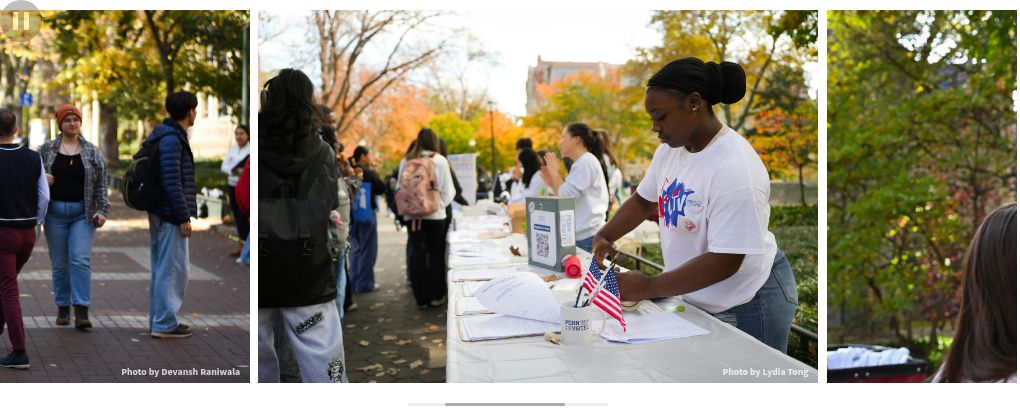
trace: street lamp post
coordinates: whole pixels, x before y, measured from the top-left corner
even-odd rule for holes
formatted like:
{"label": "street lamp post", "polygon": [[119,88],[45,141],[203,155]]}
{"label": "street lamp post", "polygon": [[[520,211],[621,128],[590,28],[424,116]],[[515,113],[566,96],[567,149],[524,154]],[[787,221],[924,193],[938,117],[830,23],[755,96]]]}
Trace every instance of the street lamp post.
{"label": "street lamp post", "polygon": [[[491,100],[487,102],[490,118],[490,129],[491,143],[492,165],[492,180],[491,182],[494,189],[496,182],[497,178],[496,163],[496,152],[494,132],[493,104]],[[494,193],[493,198],[494,202],[498,195]]]}

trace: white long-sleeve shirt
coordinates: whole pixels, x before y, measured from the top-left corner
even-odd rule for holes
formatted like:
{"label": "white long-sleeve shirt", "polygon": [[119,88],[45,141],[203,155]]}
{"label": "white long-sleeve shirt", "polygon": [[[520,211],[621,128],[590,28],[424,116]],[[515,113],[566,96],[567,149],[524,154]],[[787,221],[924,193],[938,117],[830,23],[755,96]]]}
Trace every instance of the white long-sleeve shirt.
{"label": "white long-sleeve shirt", "polygon": [[37,185],[38,198],[37,215],[37,224],[43,224],[48,210],[48,206],[50,195],[49,185],[47,180],[45,167],[43,164],[42,158],[40,156],[40,164],[44,166],[40,171],[39,179]]}
{"label": "white long-sleeve shirt", "polygon": [[605,224],[607,211],[609,203],[609,195],[606,180],[601,167],[596,157],[591,152],[587,152],[573,163],[569,173],[557,192],[560,197],[574,198],[576,219],[575,225],[576,239],[583,240],[592,237]]}
{"label": "white long-sleeve shirt", "polygon": [[[449,161],[440,154],[429,151],[423,151],[421,155],[426,156],[431,155],[435,166],[436,184],[440,192],[440,196],[441,206],[437,211],[422,218],[426,220],[446,220],[446,214],[445,210],[453,201],[456,191],[454,186],[450,168]],[[402,175],[407,162],[406,158],[400,161],[398,176]],[[404,219],[410,219],[406,215]]]}

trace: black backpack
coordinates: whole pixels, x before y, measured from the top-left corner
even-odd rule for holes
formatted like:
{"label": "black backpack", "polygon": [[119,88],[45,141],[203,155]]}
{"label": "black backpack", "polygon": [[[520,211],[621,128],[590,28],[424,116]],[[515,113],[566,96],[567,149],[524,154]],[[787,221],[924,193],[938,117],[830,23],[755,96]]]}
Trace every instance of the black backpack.
{"label": "black backpack", "polygon": [[[153,140],[146,140],[138,152],[134,155],[121,183],[120,188],[125,204],[134,210],[148,211],[155,210],[165,198],[165,193],[160,182],[159,169],[159,156],[158,145],[160,140],[171,135],[177,136],[171,132]],[[186,151],[191,151],[189,146]]]}
{"label": "black backpack", "polygon": [[336,298],[336,275],[328,245],[329,211],[326,200],[303,198],[302,189],[311,187],[316,179],[324,179],[316,174],[324,153],[320,151],[319,155],[299,177],[279,177],[269,168],[259,168],[260,180],[266,180],[274,190],[269,194],[260,194],[259,209],[258,245],[260,266],[259,291],[258,307],[262,308],[304,306],[327,302]]}

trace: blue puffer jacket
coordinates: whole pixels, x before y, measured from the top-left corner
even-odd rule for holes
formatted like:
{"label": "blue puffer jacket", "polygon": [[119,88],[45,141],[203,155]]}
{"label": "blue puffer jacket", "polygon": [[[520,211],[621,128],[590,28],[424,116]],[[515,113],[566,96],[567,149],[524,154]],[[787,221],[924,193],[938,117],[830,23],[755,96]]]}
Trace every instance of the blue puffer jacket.
{"label": "blue puffer jacket", "polygon": [[150,142],[158,140],[159,163],[160,169],[160,182],[164,189],[166,198],[153,212],[165,221],[178,225],[188,222],[191,217],[197,217],[195,166],[186,131],[173,118],[166,118],[163,123],[155,128],[146,141]]}

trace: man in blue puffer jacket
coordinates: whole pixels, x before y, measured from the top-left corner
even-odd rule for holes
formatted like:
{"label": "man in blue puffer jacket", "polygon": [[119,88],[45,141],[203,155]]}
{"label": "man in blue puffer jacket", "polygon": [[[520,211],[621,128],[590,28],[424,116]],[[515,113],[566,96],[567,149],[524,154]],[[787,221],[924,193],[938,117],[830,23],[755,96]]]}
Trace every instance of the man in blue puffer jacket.
{"label": "man in blue puffer jacket", "polygon": [[150,335],[156,338],[185,338],[191,336],[190,327],[178,323],[176,315],[182,304],[185,293],[189,269],[188,240],[192,233],[190,218],[197,216],[195,166],[186,131],[195,123],[197,102],[196,95],[181,90],[167,96],[165,106],[170,116],[154,129],[146,142],[157,143],[160,182],[165,192],[165,197],[159,206],[149,212],[149,224],[152,274],[149,311]]}

